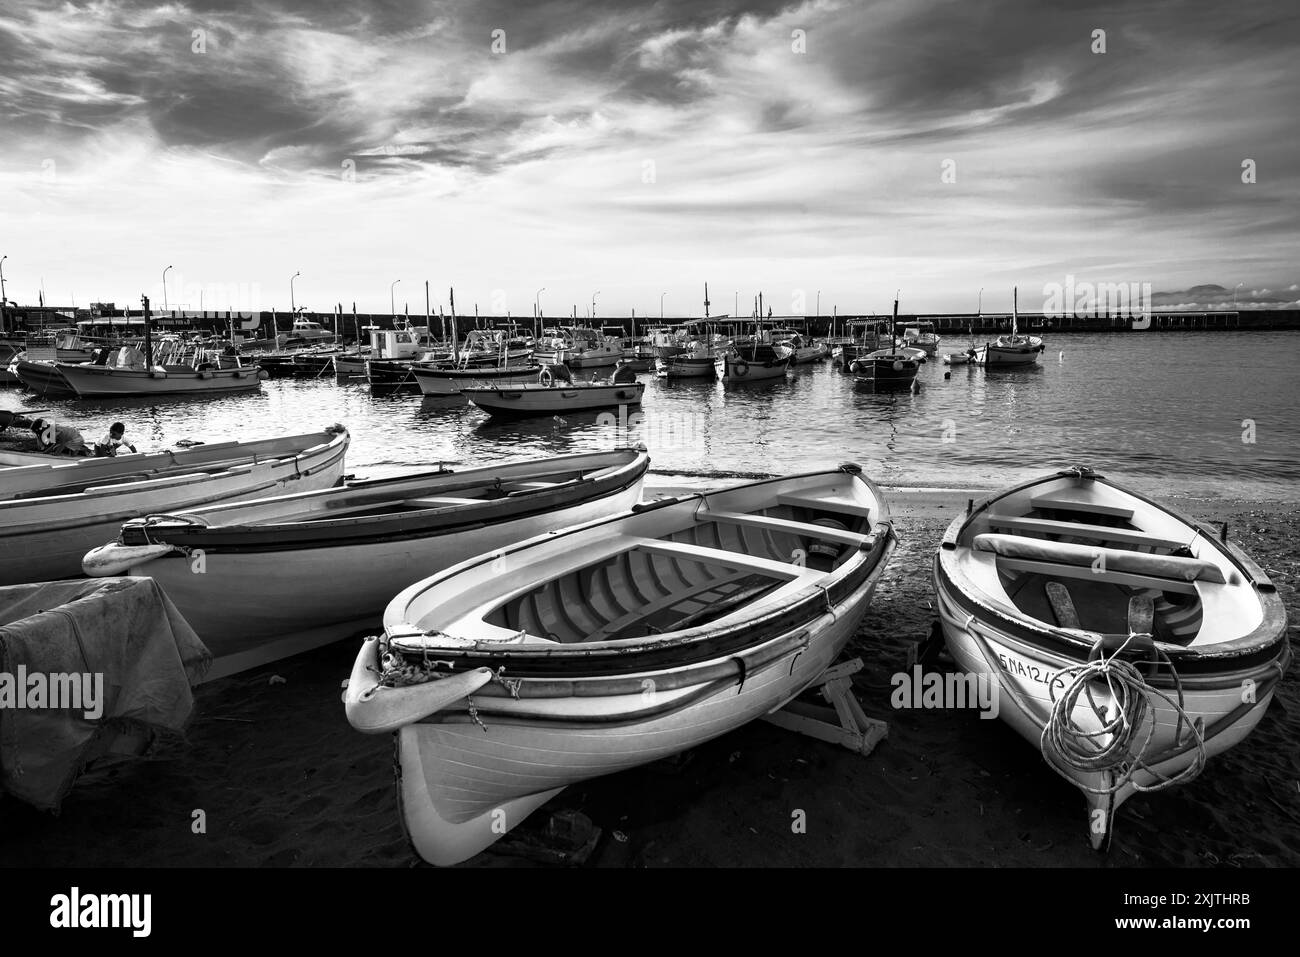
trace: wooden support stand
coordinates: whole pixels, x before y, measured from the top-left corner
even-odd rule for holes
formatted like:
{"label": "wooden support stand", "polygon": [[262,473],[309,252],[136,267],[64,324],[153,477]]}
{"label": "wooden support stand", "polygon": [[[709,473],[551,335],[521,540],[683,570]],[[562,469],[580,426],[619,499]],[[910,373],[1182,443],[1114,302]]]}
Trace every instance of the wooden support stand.
{"label": "wooden support stand", "polygon": [[852,691],[851,675],[862,669],[862,661],[856,658],[828,668],[814,684],[823,698],[834,707],[829,708],[794,699],[776,712],[763,716],[765,720],[780,727],[848,748],[864,756],[870,754],[876,745],[887,736],[888,726],[886,722],[866,717]]}

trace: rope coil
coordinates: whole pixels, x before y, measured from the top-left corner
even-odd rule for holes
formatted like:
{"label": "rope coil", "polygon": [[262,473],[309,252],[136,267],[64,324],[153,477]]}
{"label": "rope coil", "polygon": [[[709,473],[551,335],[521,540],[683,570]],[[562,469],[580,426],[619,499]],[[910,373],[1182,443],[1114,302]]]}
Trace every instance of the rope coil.
{"label": "rope coil", "polygon": [[[1138,792],[1158,791],[1193,779],[1203,771],[1206,761],[1204,718],[1192,718],[1185,709],[1181,680],[1167,654],[1152,644],[1158,663],[1166,666],[1174,680],[1176,698],[1150,685],[1135,664],[1119,657],[1137,639],[1151,640],[1149,635],[1132,634],[1108,657],[1097,643],[1092,660],[1061,670],[1049,686],[1053,704],[1040,738],[1040,748],[1045,760],[1059,774],[1093,794],[1112,794],[1130,784]],[[1157,730],[1156,707],[1162,701],[1177,714],[1173,748],[1160,754],[1147,755]],[[1152,767],[1185,746],[1184,725],[1190,734],[1196,752],[1191,764],[1172,776],[1163,775]],[[1070,772],[1114,773],[1111,786],[1099,788],[1082,785]],[[1094,731],[1086,730],[1074,717],[1075,710],[1085,696],[1088,708],[1100,726]],[[1104,682],[1114,709],[1110,710],[1094,695],[1094,683]],[[1155,777],[1154,784],[1144,785],[1133,779],[1139,771]],[[1064,686],[1058,697],[1058,683]]]}

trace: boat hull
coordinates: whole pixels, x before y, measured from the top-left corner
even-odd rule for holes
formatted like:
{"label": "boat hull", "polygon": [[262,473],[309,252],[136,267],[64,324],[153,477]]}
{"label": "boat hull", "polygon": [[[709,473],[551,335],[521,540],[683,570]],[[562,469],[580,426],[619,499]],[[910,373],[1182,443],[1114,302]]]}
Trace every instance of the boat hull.
{"label": "boat hull", "polygon": [[686,355],[678,355],[669,358],[660,357],[655,360],[657,375],[675,380],[679,378],[712,379],[717,376],[716,357],[694,357]]}
{"label": "boat hull", "polygon": [[[756,673],[747,673],[739,689],[732,682],[683,708],[651,720],[607,723],[577,729],[559,720],[552,725],[501,716],[485,717],[486,731],[466,716],[442,715],[401,728],[396,746],[403,773],[399,788],[404,827],[416,851],[430,863],[450,866],[485,849],[564,787],[668,757],[730,732],[783,706],[816,680],[831,665],[854,634],[874,594],[883,560],[869,584],[816,622],[807,623],[776,640],[794,643],[792,649]],[[806,645],[791,641],[808,630],[816,637]],[[684,697],[700,691],[704,685],[681,690]]]}
{"label": "boat hull", "polygon": [[261,388],[262,370],[257,366],[189,372],[168,371],[164,373],[129,370],[85,364],[75,365],[59,364],[59,371],[72,390],[80,397],[104,397],[150,395],[201,394],[257,390]]}
{"label": "boat hull", "polygon": [[55,494],[40,497],[0,501],[0,586],[82,576],[82,559],[89,550],[116,537],[123,522],[142,515],[181,511],[219,502],[231,502],[331,487],[342,475],[348,441],[345,435],[292,456],[239,465],[214,474],[190,473],[157,480],[93,487],[79,494]]}
{"label": "boat hull", "polygon": [[[382,613],[395,592],[433,573],[471,557],[561,527],[582,523],[630,508],[640,500],[643,473],[608,496],[583,500],[538,514],[524,514],[516,519],[399,540],[281,550],[207,551],[200,574],[189,556],[173,553],[132,568],[129,574],[153,576],[214,655],[214,664],[207,681],[315,648],[366,629],[382,627]],[[214,602],[213,595],[229,596]]]}
{"label": "boat hull", "polygon": [[790,364],[790,357],[752,361],[731,356],[716,359],[716,373],[725,383],[740,383],[785,378]]}
{"label": "boat hull", "polygon": [[613,385],[557,385],[550,387],[540,385],[514,388],[463,389],[462,393],[476,406],[494,416],[507,417],[554,414],[604,409],[641,403],[645,387],[642,382]]}
{"label": "boat hull", "polygon": [[14,373],[25,387],[40,394],[65,395],[76,395],[75,391],[54,363],[49,361],[21,359],[14,364]]}
{"label": "boat hull", "polygon": [[542,366],[509,366],[474,369],[452,369],[416,368],[411,371],[423,395],[451,396],[460,395],[466,387],[480,387],[488,383],[507,383],[517,385],[536,382]]}

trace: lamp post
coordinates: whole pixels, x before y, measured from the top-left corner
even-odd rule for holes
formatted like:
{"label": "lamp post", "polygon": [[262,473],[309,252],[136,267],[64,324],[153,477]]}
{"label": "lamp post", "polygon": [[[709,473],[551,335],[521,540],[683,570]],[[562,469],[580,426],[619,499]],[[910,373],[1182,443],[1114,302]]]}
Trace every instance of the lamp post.
{"label": "lamp post", "polygon": [[392,316],[396,319],[394,293],[396,284],[400,283],[400,279],[393,281],[390,285],[390,311]]}
{"label": "lamp post", "polygon": [[290,279],[291,301],[291,313],[296,319],[296,303],[294,291],[294,280],[300,275],[300,271],[294,274]]}
{"label": "lamp post", "polygon": [[818,290],[816,297],[816,315],[820,317],[820,290]]}
{"label": "lamp post", "polygon": [[661,321],[663,318],[664,309],[663,305],[664,301],[664,297],[666,296],[666,291],[661,294]]}
{"label": "lamp post", "polygon": [[164,311],[168,311],[166,279],[167,272],[173,268],[170,264],[169,266],[164,269],[162,273],[162,279],[164,306]]}
{"label": "lamp post", "polygon": [[592,293],[592,319],[594,324],[596,312],[596,298],[599,294],[599,290]]}
{"label": "lamp post", "polygon": [[1233,291],[1234,295],[1233,301],[1234,311],[1237,311],[1237,291],[1240,287],[1244,285],[1244,281],[1236,284]]}

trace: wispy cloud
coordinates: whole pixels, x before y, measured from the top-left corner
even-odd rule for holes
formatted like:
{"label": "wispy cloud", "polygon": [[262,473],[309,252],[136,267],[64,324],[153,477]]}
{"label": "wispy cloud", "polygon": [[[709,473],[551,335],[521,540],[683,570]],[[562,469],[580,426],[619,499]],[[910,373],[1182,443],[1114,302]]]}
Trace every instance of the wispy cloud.
{"label": "wispy cloud", "polygon": [[[355,299],[378,308],[393,277],[458,285],[466,302],[504,292],[512,312],[527,312],[540,286],[551,304],[589,301],[593,285],[610,311],[656,311],[660,291],[676,314],[694,310],[703,280],[747,297],[761,285],[778,304],[802,291],[844,311],[877,308],[900,286],[913,309],[965,308],[977,287],[1058,281],[1066,274],[1184,289],[1212,281],[1283,289],[1295,280],[1294,242],[1300,223],[1300,133],[1291,117],[1300,82],[1291,61],[1300,24],[1291,4],[1075,4],[1066,12],[1024,0],[963,3],[952,0],[810,0],[802,3],[562,2],[142,3],[35,4],[0,15],[0,109],[6,132],[0,187],[15,293],[32,290],[40,274],[53,289],[122,300],[150,284],[162,258],[215,282],[256,284],[267,307],[287,300],[286,276],[301,269],[300,291],[313,306]],[[1105,30],[1106,53],[1093,53],[1095,29]],[[1258,181],[1243,184],[1242,162],[1250,159]]]}

